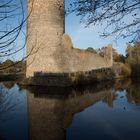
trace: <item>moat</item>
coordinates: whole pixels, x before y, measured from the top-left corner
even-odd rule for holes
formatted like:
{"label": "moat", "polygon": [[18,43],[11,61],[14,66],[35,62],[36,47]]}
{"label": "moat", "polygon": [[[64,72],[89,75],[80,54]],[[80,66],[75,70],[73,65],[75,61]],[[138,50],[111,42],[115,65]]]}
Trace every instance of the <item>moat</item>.
{"label": "moat", "polygon": [[19,86],[17,83],[12,81],[0,82],[0,140],[94,140],[140,140],[140,82],[134,82],[129,79],[122,81],[118,81],[115,83],[109,83],[107,82],[95,84],[88,86],[65,88],[56,88],[32,87],[28,88]]}

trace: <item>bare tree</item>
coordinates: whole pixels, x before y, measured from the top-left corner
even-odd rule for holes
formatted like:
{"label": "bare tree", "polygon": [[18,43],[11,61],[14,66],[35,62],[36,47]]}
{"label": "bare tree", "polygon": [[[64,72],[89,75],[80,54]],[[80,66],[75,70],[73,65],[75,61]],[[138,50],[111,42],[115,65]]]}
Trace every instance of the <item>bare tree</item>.
{"label": "bare tree", "polygon": [[[0,60],[1,60],[5,57],[13,56],[14,55],[21,51],[25,48],[28,35],[27,36],[26,29],[26,22],[30,15],[32,11],[33,7],[34,0],[32,0],[32,4],[31,11],[30,10],[27,16],[26,11],[26,5],[25,0],[1,0],[0,3]],[[23,61],[24,60],[30,55],[31,55],[32,52],[31,51],[28,55],[28,56],[23,56],[22,60],[19,61],[13,64],[15,65],[19,62]],[[9,65],[5,67],[0,67],[0,70],[6,69],[12,66],[10,65]],[[32,51],[33,51],[34,45],[31,50]],[[18,42],[22,42],[21,44]],[[22,41],[21,39],[22,37]]]}
{"label": "bare tree", "polygon": [[69,6],[66,11],[67,14],[74,13],[72,12],[76,13],[77,16],[81,16],[81,22],[85,23],[86,27],[87,26],[98,24],[102,24],[104,23],[106,25],[102,34],[102,36],[106,37],[109,36],[114,35],[125,38],[130,36],[134,39],[131,41],[135,41],[140,39],[140,0],[70,0],[70,2]]}
{"label": "bare tree", "polygon": [[14,0],[2,0],[0,3],[0,37],[0,57],[6,57],[14,54],[18,52],[23,49],[24,45],[21,47],[16,46],[16,42],[17,40],[21,35],[22,33],[22,37],[24,35],[26,39],[25,32],[25,30],[24,30],[26,18],[23,2],[23,0],[16,1]]}

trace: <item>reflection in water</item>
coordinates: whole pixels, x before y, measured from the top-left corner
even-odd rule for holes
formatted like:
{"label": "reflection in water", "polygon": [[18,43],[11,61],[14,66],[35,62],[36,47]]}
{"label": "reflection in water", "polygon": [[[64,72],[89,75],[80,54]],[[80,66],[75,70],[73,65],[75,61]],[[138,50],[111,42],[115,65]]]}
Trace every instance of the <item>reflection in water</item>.
{"label": "reflection in water", "polygon": [[[37,89],[32,89],[34,94],[28,93],[28,97],[29,119],[30,139],[35,140],[42,140],[46,139],[53,140],[63,140],[66,138],[65,133],[66,135],[65,130],[71,123],[73,116],[75,113],[83,111],[85,108],[90,106],[100,100],[104,99],[105,97],[110,95],[112,90],[107,85],[101,86],[103,85],[99,85],[95,87],[86,87],[82,89],[81,88],[73,89],[70,88],[66,89],[46,89],[42,89],[39,95]],[[58,96],[58,91],[60,96]]]}
{"label": "reflection in water", "polygon": [[[4,86],[7,84],[0,84],[0,136],[4,139],[10,139],[10,138],[20,140],[28,139],[27,137],[28,135],[30,140],[85,140],[116,139],[138,139],[140,136],[139,132],[140,128],[140,105],[139,107],[140,99],[140,95],[139,91],[140,87],[136,84],[131,84],[131,81],[120,81],[113,85],[109,83],[99,84],[92,86],[81,87],[71,88],[42,88],[36,87],[24,90],[20,89],[17,85],[7,88]],[[8,125],[11,127],[11,133],[9,132],[9,128],[5,126]],[[19,130],[22,130],[21,134],[19,134]],[[27,103],[28,105],[28,115],[27,112]],[[27,123],[28,123],[29,132],[27,128]],[[12,121],[13,118],[16,122]],[[2,121],[4,117],[5,121]],[[10,118],[10,122],[9,122],[8,118]],[[27,119],[27,114],[28,116],[28,122]]]}
{"label": "reflection in water", "polygon": [[28,127],[27,122],[28,124],[27,117],[27,104],[25,91],[20,90],[18,86],[17,85],[10,82],[6,82],[5,84],[0,83],[0,140],[7,140],[11,139],[18,140],[23,140],[28,138]]}
{"label": "reflection in water", "polygon": [[138,104],[140,105],[140,84],[138,83],[134,85],[132,85],[128,88],[127,89],[127,94],[128,92],[127,97],[128,101],[133,103]]}

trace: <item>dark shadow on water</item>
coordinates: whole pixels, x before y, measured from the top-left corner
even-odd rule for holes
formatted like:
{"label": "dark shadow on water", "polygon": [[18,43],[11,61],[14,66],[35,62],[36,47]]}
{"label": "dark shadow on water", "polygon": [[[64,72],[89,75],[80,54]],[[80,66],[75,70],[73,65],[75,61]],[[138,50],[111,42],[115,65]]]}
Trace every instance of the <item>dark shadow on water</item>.
{"label": "dark shadow on water", "polygon": [[106,90],[112,88],[114,84],[113,82],[107,81],[105,82],[101,82],[95,83],[88,85],[83,85],[68,87],[49,87],[41,86],[43,87],[37,86],[32,86],[26,87],[27,90],[34,94],[34,97],[44,97],[57,98],[64,99],[62,98],[72,97],[74,92],[74,96],[77,95],[75,96],[86,94],[86,91],[88,94],[88,92],[92,93],[100,91],[106,89]]}
{"label": "dark shadow on water", "polygon": [[11,81],[11,82],[15,81],[16,82],[21,80],[26,76],[23,74],[8,74],[4,75],[0,75],[0,82],[3,81],[7,82],[5,81]]}

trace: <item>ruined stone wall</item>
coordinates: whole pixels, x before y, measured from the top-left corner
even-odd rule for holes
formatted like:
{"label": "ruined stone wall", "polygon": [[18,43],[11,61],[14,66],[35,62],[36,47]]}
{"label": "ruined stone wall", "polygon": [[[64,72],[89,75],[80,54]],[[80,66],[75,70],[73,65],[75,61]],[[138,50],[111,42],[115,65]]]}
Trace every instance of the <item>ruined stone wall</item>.
{"label": "ruined stone wall", "polygon": [[[85,71],[83,72],[88,71],[94,70],[96,69],[107,68],[112,66],[112,46],[110,45],[106,47],[105,55],[106,56],[102,57],[97,54],[94,54],[94,53],[83,50],[77,49],[71,48],[73,49],[67,49],[67,47],[63,48],[63,49],[62,53],[64,54],[61,61],[61,62],[66,63],[65,64],[66,68],[65,69],[64,65],[58,62],[57,65],[58,63],[58,68],[63,71],[70,72]],[[63,62],[63,58],[65,61]]]}
{"label": "ruined stone wall", "polygon": [[56,73],[63,73],[80,72],[84,72],[102,68],[107,68],[112,66],[112,47],[113,46],[109,45],[106,50],[106,54],[103,58],[97,54],[96,54],[82,50],[75,49],[63,42],[64,26],[64,0],[34,0],[34,4],[33,2],[32,4],[33,0],[28,0],[28,13],[30,13],[27,26],[28,35],[27,46],[27,51],[29,55],[28,59],[27,60],[27,64],[26,77],[31,77],[35,75],[33,74],[37,72]]}

